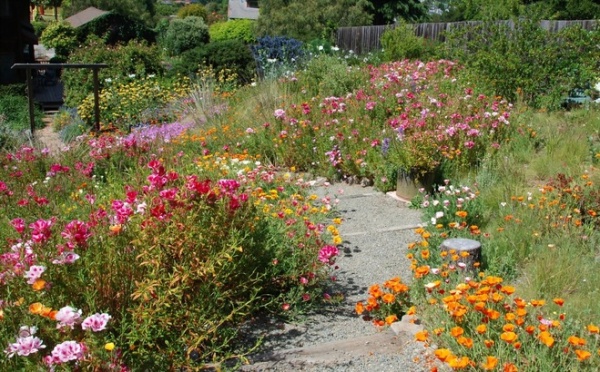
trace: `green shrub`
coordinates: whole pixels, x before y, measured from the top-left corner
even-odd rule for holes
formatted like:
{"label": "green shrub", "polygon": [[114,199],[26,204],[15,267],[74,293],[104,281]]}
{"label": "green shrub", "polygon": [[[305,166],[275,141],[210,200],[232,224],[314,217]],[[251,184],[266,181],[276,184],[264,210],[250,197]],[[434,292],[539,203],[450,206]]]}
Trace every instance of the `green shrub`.
{"label": "green shrub", "polygon": [[41,35],[40,42],[46,47],[55,49],[56,55],[67,57],[78,45],[76,30],[67,22],[63,21],[61,22],[53,22],[48,25]]}
{"label": "green shrub", "polygon": [[255,21],[247,19],[239,20],[234,20],[223,22],[215,23],[210,26],[209,29],[210,40],[213,42],[229,40],[239,40],[249,44],[256,40],[254,31],[255,27]]}
{"label": "green shrub", "polygon": [[[29,110],[29,106],[27,97],[21,93],[16,94],[0,94],[0,116],[2,116],[2,125],[13,130],[22,130],[30,128]],[[39,108],[34,106],[35,127],[39,128],[43,127],[42,118],[42,113]]]}
{"label": "green shrub", "polygon": [[430,56],[432,48],[424,38],[416,36],[412,25],[401,22],[400,21],[395,28],[386,30],[381,38],[381,44],[383,49],[384,59],[387,61],[392,61],[406,59],[424,59]]}
{"label": "green shrub", "polygon": [[217,75],[222,71],[226,69],[236,73],[237,74],[239,83],[249,83],[254,76],[255,70],[255,62],[249,47],[241,41],[237,40],[229,40],[214,43],[210,43],[203,47],[193,49],[182,54],[181,58],[174,67],[172,73],[178,73],[188,75],[196,73],[201,65],[212,66]]}
{"label": "green shrub", "polygon": [[[118,45],[113,47],[107,46],[98,38],[91,38],[88,43],[74,52],[68,61],[83,63],[106,63],[108,67],[99,70],[100,87],[104,87],[106,81],[116,81],[131,76],[143,77],[150,75],[162,75],[163,71],[157,46],[148,45],[144,42],[133,40],[125,45]],[[93,91],[93,85],[92,72],[87,69],[66,69],[63,73],[66,94],[65,103],[71,107],[77,107],[87,95]]]}
{"label": "green shrub", "polygon": [[202,18],[206,22],[208,15],[208,13],[204,6],[200,4],[191,4],[184,6],[177,11],[177,18],[184,19],[191,16]]}
{"label": "green shrub", "polygon": [[332,96],[342,96],[359,88],[368,77],[365,69],[350,66],[342,59],[336,57],[323,54],[316,57],[309,61],[304,71],[299,74],[299,80],[301,85],[309,89],[308,93],[312,96],[319,96],[323,97]]}
{"label": "green shrub", "polygon": [[31,23],[34,29],[34,32],[36,36],[40,37],[45,29],[47,28],[48,24],[47,22],[43,21],[32,21]]}
{"label": "green shrub", "polygon": [[208,27],[200,17],[190,16],[183,19],[175,19],[171,21],[163,39],[164,47],[170,55],[177,55],[205,44],[208,43],[209,39]]}
{"label": "green shrub", "polygon": [[118,43],[126,43],[133,39],[144,40],[150,43],[156,42],[156,32],[148,27],[140,20],[123,15],[114,13],[108,13],[89,22],[77,28],[77,33],[78,39],[82,44],[90,35],[94,35],[103,39],[106,44],[114,45]]}
{"label": "green shrub", "polygon": [[600,42],[600,34],[599,30],[587,31],[579,27],[569,27],[555,33],[543,30],[537,21],[523,19],[516,22],[513,27],[505,23],[485,23],[457,29],[447,35],[444,47],[444,57],[457,60],[466,65],[471,78],[490,90],[490,93],[504,97],[513,102],[519,100],[531,107],[553,109],[559,108],[563,97],[575,87],[585,88],[596,76],[596,62],[600,56],[597,46]]}

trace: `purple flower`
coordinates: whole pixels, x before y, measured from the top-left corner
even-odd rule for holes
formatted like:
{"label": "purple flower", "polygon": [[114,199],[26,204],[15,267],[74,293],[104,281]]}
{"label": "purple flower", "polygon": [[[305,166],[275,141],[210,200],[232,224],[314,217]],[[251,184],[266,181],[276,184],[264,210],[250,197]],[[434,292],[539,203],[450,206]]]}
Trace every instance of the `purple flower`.
{"label": "purple flower", "polygon": [[91,329],[93,332],[97,332],[101,331],[105,329],[108,322],[111,317],[109,314],[104,313],[102,314],[97,313],[88,317],[83,321],[81,325],[83,330]]}

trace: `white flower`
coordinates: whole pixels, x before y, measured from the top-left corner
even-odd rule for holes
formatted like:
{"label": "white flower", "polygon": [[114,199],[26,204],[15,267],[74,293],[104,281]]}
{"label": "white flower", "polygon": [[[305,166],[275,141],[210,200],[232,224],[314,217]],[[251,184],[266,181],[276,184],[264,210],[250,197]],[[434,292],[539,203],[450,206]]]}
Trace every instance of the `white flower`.
{"label": "white flower", "polygon": [[323,46],[321,45],[319,45],[318,48],[319,51],[322,51],[323,50]]}
{"label": "white flower", "polygon": [[134,78],[137,76],[134,74],[129,74],[128,77],[130,78]]}
{"label": "white flower", "polygon": [[338,51],[341,49],[339,47],[335,46],[330,49],[333,51]]}

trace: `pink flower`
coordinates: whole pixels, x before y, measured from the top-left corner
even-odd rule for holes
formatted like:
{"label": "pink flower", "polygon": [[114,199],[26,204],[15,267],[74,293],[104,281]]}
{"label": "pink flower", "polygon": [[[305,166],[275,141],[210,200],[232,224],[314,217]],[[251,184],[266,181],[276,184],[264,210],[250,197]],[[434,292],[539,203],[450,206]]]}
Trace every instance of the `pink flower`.
{"label": "pink flower", "polygon": [[105,329],[108,322],[111,317],[109,314],[104,313],[102,314],[97,313],[88,317],[83,321],[81,325],[83,330],[91,329],[93,332],[97,332],[101,331]]}
{"label": "pink flower", "polygon": [[29,284],[34,284],[35,281],[41,277],[46,268],[44,266],[34,265],[29,268],[29,270],[24,273],[24,278],[28,279],[27,282]]}
{"label": "pink flower", "polygon": [[77,220],[73,220],[67,224],[61,234],[63,238],[64,238],[75,245],[78,245],[84,247],[87,245],[87,240],[91,235],[88,224],[84,222]]}
{"label": "pink flower", "polygon": [[39,219],[39,220],[29,225],[30,229],[33,230],[31,239],[37,243],[44,243],[50,238],[51,234],[51,228],[54,223],[55,218],[51,218],[53,219],[47,220]]}
{"label": "pink flower", "polygon": [[339,251],[335,246],[329,245],[325,245],[320,251],[318,255],[318,258],[320,262],[332,264],[332,259],[336,257],[339,253]]}
{"label": "pink flower", "polygon": [[284,110],[282,109],[276,109],[274,112],[274,114],[275,118],[280,119],[284,119],[286,114]]}
{"label": "pink flower", "polygon": [[66,341],[62,343],[57,345],[56,345],[51,354],[53,358],[52,359],[52,364],[65,363],[74,360],[82,359],[84,356],[84,348],[82,344],[75,341]]}
{"label": "pink flower", "polygon": [[20,234],[23,233],[23,232],[25,228],[25,221],[21,218],[16,218],[12,220],[11,219],[11,224],[16,231]]}
{"label": "pink flower", "polygon": [[76,309],[69,306],[65,306],[59,310],[55,316],[55,318],[59,323],[56,328],[68,327],[67,326],[73,329],[75,324],[80,320],[81,315],[82,311]]}
{"label": "pink flower", "polygon": [[4,352],[7,354],[8,358],[12,358],[16,354],[20,356],[27,356],[31,354],[35,353],[42,349],[46,347],[43,343],[42,340],[37,337],[31,336],[21,337],[17,338],[15,343],[10,344]]}

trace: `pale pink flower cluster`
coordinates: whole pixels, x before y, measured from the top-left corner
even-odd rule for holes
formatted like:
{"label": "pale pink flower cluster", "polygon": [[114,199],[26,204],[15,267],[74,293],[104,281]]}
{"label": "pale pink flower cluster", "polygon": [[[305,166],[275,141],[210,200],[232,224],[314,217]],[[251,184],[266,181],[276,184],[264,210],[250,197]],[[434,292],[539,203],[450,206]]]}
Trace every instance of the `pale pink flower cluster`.
{"label": "pale pink flower cluster", "polygon": [[85,351],[85,347],[83,343],[79,343],[75,341],[66,341],[62,343],[55,346],[50,355],[46,356],[44,359],[45,363],[51,366],[51,365],[65,363],[70,361],[75,360],[83,359]]}
{"label": "pale pink flower cluster", "polygon": [[91,329],[94,332],[98,332],[106,329],[106,326],[111,317],[109,314],[105,313],[99,314],[100,313],[95,313],[84,320],[81,325],[82,329],[85,330]]}
{"label": "pale pink flower cluster", "polygon": [[37,327],[31,326],[21,326],[19,332],[19,336],[17,337],[16,342],[8,345],[7,349],[4,351],[8,358],[12,358],[15,354],[19,356],[27,356],[33,354],[46,347],[41,339],[33,336],[37,332]]}
{"label": "pale pink flower cluster", "polygon": [[55,318],[59,323],[56,328],[69,327],[73,329],[75,324],[76,324],[80,321],[82,310],[77,310],[69,306],[65,306],[56,313]]}
{"label": "pale pink flower cluster", "polygon": [[46,268],[44,266],[34,265],[29,268],[29,270],[24,273],[24,278],[26,278],[28,284],[34,284],[37,279],[39,279],[44,272]]}

